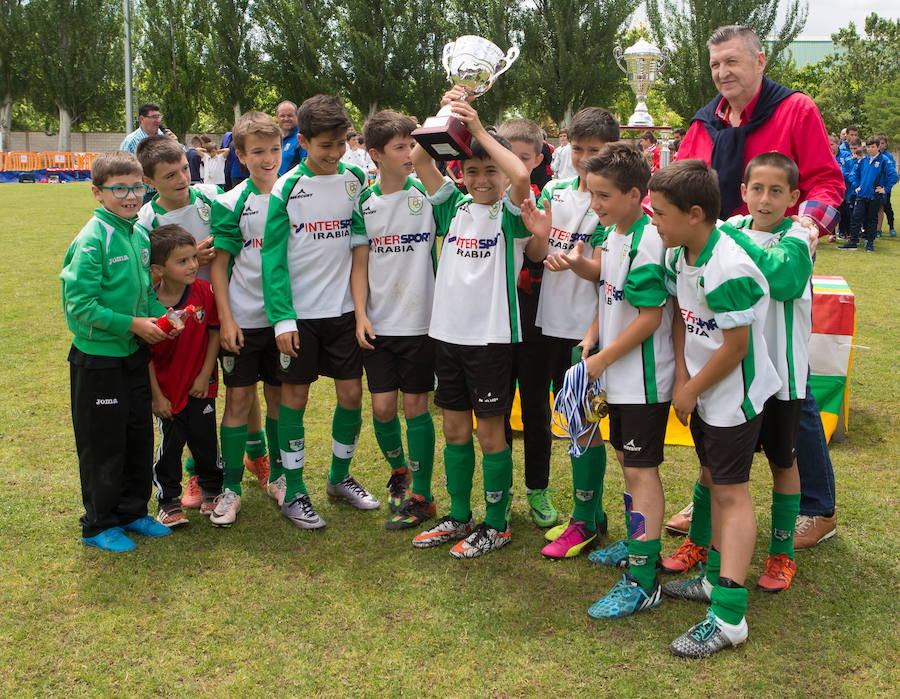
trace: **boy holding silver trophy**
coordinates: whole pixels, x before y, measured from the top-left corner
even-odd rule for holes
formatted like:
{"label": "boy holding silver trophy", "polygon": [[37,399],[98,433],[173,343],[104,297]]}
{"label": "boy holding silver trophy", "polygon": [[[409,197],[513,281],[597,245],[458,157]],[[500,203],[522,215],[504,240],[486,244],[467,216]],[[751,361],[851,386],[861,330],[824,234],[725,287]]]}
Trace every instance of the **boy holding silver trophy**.
{"label": "boy holding silver trophy", "polygon": [[[429,335],[436,340],[436,373],[439,380],[434,402],[442,408],[445,442],[444,457],[451,511],[431,528],[417,535],[412,544],[418,548],[429,548],[457,540],[450,553],[455,558],[476,558],[505,546],[510,540],[508,509],[513,458],[504,436],[504,420],[511,401],[509,378],[512,367],[512,344],[522,340],[515,283],[525,253],[536,262],[546,256],[546,236],[532,236],[529,228],[541,229],[536,220],[547,215],[538,211],[530,197],[530,174],[504,138],[487,133],[470,101],[488,87],[494,74],[488,73],[487,83],[468,91],[460,85],[448,91],[442,101],[447,118],[464,127],[471,137],[471,156],[463,160],[462,175],[469,193],[463,196],[449,180],[443,178],[421,142],[411,154],[417,172],[428,193],[437,223],[437,233],[445,237],[435,283],[434,300]],[[475,463],[472,423],[472,413],[478,418],[477,433],[483,456],[483,472],[486,509],[484,523],[474,527],[470,500]]]}

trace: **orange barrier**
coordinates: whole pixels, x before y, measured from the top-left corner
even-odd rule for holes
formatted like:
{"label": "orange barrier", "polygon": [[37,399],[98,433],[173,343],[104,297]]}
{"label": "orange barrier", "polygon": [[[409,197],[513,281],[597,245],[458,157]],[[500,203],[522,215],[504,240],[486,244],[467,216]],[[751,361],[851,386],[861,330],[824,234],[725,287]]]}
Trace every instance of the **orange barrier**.
{"label": "orange barrier", "polygon": [[73,170],[77,169],[77,154],[73,152],[43,152],[39,154],[43,168],[49,168]]}
{"label": "orange barrier", "polygon": [[0,157],[0,161],[3,170],[12,171],[25,171],[41,169],[40,157],[38,153],[30,152],[7,152],[5,159]]}
{"label": "orange barrier", "polygon": [[95,159],[101,155],[100,153],[76,153],[77,159],[77,169],[82,170],[90,170]]}

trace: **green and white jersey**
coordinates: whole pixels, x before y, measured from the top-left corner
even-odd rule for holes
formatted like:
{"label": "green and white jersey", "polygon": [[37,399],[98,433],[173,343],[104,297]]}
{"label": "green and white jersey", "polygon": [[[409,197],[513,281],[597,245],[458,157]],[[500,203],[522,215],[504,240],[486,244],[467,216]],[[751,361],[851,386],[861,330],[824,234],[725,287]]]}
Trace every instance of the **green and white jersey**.
{"label": "green and white jersey", "polygon": [[[556,272],[544,269],[535,323],[545,336],[581,340],[592,322],[597,306],[598,292],[596,284],[580,277],[570,270]],[[548,242],[548,254],[569,253],[578,241],[584,242],[584,257],[591,259],[594,248],[606,231],[590,207],[591,196],[589,192],[578,191],[579,177],[567,180],[553,180],[544,187],[537,205],[543,209],[549,201],[552,219],[550,236]]]}
{"label": "green and white jersey", "polygon": [[711,426],[730,427],[745,423],[760,414],[766,400],[780,388],[780,380],[769,356],[763,330],[769,307],[768,283],[752,260],[722,228],[729,225],[723,223],[712,230],[708,241],[693,265],[686,262],[683,247],[669,249],[666,256],[667,288],[676,296],[680,314],[685,326],[684,357],[690,377],[697,375],[723,343],[723,330],[750,325],[750,336],[747,353],[739,365],[727,376],[701,394],[697,401],[697,410],[701,418]]}
{"label": "green and white jersey", "polygon": [[263,242],[270,194],[260,194],[252,180],[248,178],[232,189],[218,197],[213,203],[211,228],[214,239],[214,247],[229,252],[233,258],[228,287],[228,298],[233,317],[238,326],[243,329],[269,328],[270,324],[266,315],[263,295],[261,250]]}
{"label": "green and white jersey", "polygon": [[606,235],[601,245],[601,271],[599,287],[600,348],[605,347],[615,341],[638,316],[640,307],[663,307],[663,316],[659,327],[653,334],[610,366],[601,378],[610,404],[649,404],[670,401],[674,376],[674,353],[671,335],[673,307],[666,285],[664,268],[666,248],[647,215],[643,214],[625,233],[614,229]]}
{"label": "green and white jersey", "polygon": [[739,230],[726,229],[757,265],[769,283],[771,300],[765,326],[765,335],[771,359],[783,384],[775,396],[780,400],[805,399],[808,370],[811,329],[812,294],[810,281],[812,268],[807,229],[787,218],[771,232],[752,230],[752,217],[748,215],[734,216],[727,221]]}
{"label": "green and white jersey", "polygon": [[352,215],[360,196],[367,187],[365,175],[357,168],[340,163],[335,175],[315,175],[303,161],[278,179],[271,193],[262,250],[263,284],[266,312],[278,335],[296,329],[295,319],[334,318],[353,310],[350,288],[351,256],[350,240]]}
{"label": "green and white jersey", "polygon": [[437,234],[445,236],[438,267],[429,335],[438,340],[461,345],[485,345],[491,343],[514,343],[522,340],[516,284],[518,272],[522,268],[524,249],[531,235],[522,221],[521,210],[510,201],[506,193],[500,201],[491,205],[477,204],[470,195],[462,195],[449,179],[431,198],[437,223]]}
{"label": "green and white jersey", "polygon": [[[212,203],[222,191],[217,185],[211,184],[190,185],[189,203],[185,206],[168,212],[160,206],[157,194],[139,210],[137,222],[149,232],[161,225],[177,224],[186,229],[198,243],[210,236]],[[210,265],[203,265],[198,270],[197,278],[210,281]]]}
{"label": "green and white jersey", "polygon": [[387,195],[383,194],[378,183],[361,195],[352,220],[351,246],[369,245],[368,282],[369,292],[366,312],[376,336],[411,336],[428,334],[433,301],[436,262],[435,245],[436,222],[423,185],[410,176],[401,190]]}

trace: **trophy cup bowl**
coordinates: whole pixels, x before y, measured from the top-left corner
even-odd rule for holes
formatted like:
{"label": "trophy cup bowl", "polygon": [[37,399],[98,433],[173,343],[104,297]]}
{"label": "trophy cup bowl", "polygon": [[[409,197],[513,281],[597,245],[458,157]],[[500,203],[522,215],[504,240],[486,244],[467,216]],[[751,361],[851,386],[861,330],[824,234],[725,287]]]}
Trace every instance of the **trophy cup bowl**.
{"label": "trophy cup bowl", "polygon": [[620,46],[616,46],[613,53],[619,67],[626,74],[627,82],[637,98],[637,103],[634,112],[629,119],[627,126],[646,127],[654,126],[653,118],[648,112],[645,100],[652,86],[659,79],[659,72],[668,60],[669,54],[666,49],[661,49],[642,39],[624,51]]}
{"label": "trophy cup bowl", "polygon": [[[465,35],[445,45],[442,60],[443,65],[451,82],[462,87],[469,96],[480,95],[490,89],[497,77],[507,70],[519,56],[519,49],[513,45],[506,54],[493,43],[479,36]],[[471,157],[471,135],[463,123],[452,114],[452,106],[446,105],[434,116],[426,119],[423,126],[413,131],[412,135],[434,160],[445,161]]]}

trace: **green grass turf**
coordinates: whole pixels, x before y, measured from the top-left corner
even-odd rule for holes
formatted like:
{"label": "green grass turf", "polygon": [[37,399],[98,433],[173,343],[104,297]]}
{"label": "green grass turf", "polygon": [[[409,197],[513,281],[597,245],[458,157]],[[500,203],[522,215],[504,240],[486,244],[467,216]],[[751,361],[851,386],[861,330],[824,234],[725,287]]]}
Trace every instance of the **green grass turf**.
{"label": "green grass turf", "polygon": [[[820,247],[817,273],[843,275],[857,295],[859,349],[855,354],[849,440],[831,446],[838,486],[839,528],[836,538],[798,556],[799,572],[790,591],[773,597],[751,590],[747,644],[700,663],[670,657],[666,644],[704,616],[703,607],[666,600],[661,607],[626,620],[602,622],[588,618],[586,608],[613,585],[619,574],[579,560],[548,562],[538,554],[543,540],[528,518],[521,472],[521,441],[515,445],[516,485],[511,545],[493,556],[470,562],[451,560],[445,548],[418,552],[410,547],[411,533],[384,530],[385,510],[365,513],[327,502],[323,490],[329,456],[333,390],[326,379],[315,384],[307,417],[307,482],[328,526],[323,532],[300,532],[283,521],[263,494],[246,479],[243,511],[235,528],[219,531],[194,512],[189,526],[160,541],[142,541],[132,554],[112,555],[82,546],[77,520],[82,510],[69,411],[66,354],[70,339],[60,310],[58,272],[68,243],[90,215],[93,202],[86,184],[0,186],[0,231],[3,243],[0,386],[0,522],[0,691],[1,695],[264,696],[311,694],[327,696],[621,696],[702,695],[786,696],[897,695],[897,633],[898,432],[897,323],[899,239],[881,239],[876,254],[840,253],[826,243]],[[669,447],[662,471],[671,514],[688,501],[696,472],[696,458],[689,448]],[[363,433],[352,471],[380,496],[388,471],[376,448],[366,404]],[[748,584],[754,584],[766,552],[770,478],[760,459],[752,477],[760,533]],[[564,514],[571,509],[570,472],[563,442],[554,444],[552,483],[555,503]],[[611,466],[605,495],[614,538],[622,536],[621,473]],[[439,457],[435,478],[439,509],[447,508]],[[666,537],[664,548],[669,552],[679,541]]]}

